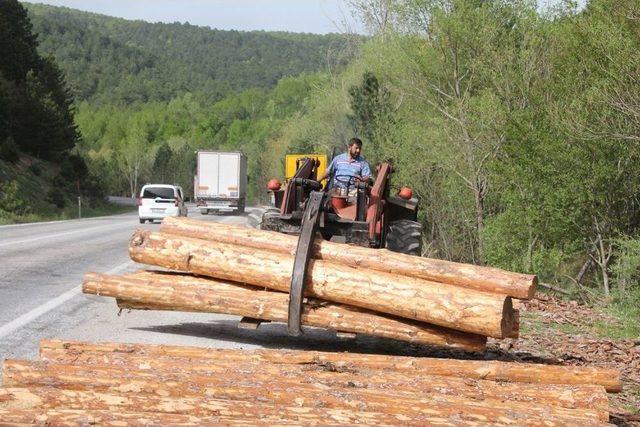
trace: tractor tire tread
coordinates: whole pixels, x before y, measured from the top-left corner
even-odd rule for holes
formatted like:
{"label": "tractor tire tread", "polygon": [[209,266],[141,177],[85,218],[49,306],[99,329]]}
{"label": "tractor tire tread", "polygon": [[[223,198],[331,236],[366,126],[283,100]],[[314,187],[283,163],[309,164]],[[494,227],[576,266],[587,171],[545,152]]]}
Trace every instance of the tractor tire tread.
{"label": "tractor tire tread", "polygon": [[389,226],[386,238],[386,248],[394,252],[420,256],[422,248],[422,226],[419,222],[404,219],[400,220],[392,221]]}

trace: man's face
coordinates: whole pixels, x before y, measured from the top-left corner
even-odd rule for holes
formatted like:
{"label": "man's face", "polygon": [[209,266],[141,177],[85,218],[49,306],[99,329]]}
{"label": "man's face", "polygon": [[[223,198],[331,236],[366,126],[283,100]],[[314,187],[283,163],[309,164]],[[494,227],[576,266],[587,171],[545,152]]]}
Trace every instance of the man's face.
{"label": "man's face", "polygon": [[354,158],[360,155],[362,148],[359,144],[356,143],[349,146],[349,153],[352,158]]}

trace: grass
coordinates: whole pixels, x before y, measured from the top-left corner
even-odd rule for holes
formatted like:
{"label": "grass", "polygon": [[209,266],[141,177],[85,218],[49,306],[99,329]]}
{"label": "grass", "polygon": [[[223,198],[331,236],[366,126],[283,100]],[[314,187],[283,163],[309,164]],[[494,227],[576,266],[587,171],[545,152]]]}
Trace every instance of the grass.
{"label": "grass", "polygon": [[603,300],[592,308],[594,316],[575,318],[568,312],[568,317],[572,319],[572,323],[561,323],[545,320],[543,316],[539,313],[527,311],[523,311],[522,333],[543,333],[551,329],[570,335],[588,335],[595,338],[620,340],[625,339],[635,340],[640,339],[640,291],[622,296],[615,296],[608,300]]}
{"label": "grass", "polygon": [[596,334],[601,337],[616,339],[640,339],[640,289],[625,295],[616,295],[610,304],[600,310],[616,319],[616,324],[608,324],[604,322],[598,322],[594,325]]}

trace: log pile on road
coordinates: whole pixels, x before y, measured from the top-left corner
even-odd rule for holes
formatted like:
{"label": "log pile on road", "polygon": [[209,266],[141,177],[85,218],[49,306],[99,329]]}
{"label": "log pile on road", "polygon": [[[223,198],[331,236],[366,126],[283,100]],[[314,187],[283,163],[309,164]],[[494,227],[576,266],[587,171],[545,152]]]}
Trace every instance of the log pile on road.
{"label": "log pile on road", "polygon": [[[518,311],[513,307],[512,298],[530,299],[536,291],[536,276],[509,272],[494,268],[449,262],[330,242],[319,239],[313,243],[305,287],[306,302],[302,314],[302,325],[333,329],[341,333],[366,334],[410,342],[473,351],[483,351],[487,338],[517,338],[519,331]],[[198,221],[185,218],[165,218],[159,232],[136,231],[130,242],[130,257],[137,262],[171,270],[175,273],[147,272],[118,276],[87,274],[83,286],[84,293],[115,297],[120,308],[206,312],[238,315],[266,321],[287,322],[288,298],[298,237],[220,223]]]}
{"label": "log pile on road", "polygon": [[[568,367],[475,360],[459,360],[307,351],[206,349],[190,347],[46,341],[41,344],[41,361],[8,360],[4,365],[4,389],[0,390],[0,416],[17,423],[34,421],[53,424],[172,425],[254,424],[389,425],[604,425],[609,419],[607,393],[621,390],[618,372],[585,367]],[[306,278],[301,318],[303,326],[332,329],[340,333],[360,334],[472,352],[483,352],[488,338],[517,338],[520,318],[511,300],[532,298],[538,281],[534,276],[317,240],[313,243]],[[165,218],[159,232],[135,231],[128,249],[132,260],[169,271],[141,271],[124,275],[86,274],[82,285],[85,293],[115,298],[120,309],[159,310],[231,314],[255,321],[288,322],[289,296],[297,242],[296,236],[182,218]]]}
{"label": "log pile on road", "polygon": [[343,425],[347,424],[468,426],[503,425],[539,426],[606,425],[609,419],[607,391],[621,390],[617,372],[585,367],[567,367],[487,361],[467,361],[311,351],[210,349],[191,347],[109,343],[98,344],[53,340],[41,342],[39,361],[6,360],[3,367],[3,386],[0,390],[0,420],[7,425],[163,425],[180,426],[281,424],[286,425]]}

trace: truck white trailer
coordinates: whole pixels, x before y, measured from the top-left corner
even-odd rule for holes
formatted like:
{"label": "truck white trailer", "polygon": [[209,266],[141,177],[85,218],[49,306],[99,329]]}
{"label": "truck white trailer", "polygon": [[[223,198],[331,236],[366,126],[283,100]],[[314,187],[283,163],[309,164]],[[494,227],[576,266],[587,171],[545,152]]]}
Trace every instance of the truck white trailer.
{"label": "truck white trailer", "polygon": [[194,178],[194,197],[197,207],[203,215],[222,212],[232,212],[243,213],[245,209],[247,182],[247,161],[246,156],[239,152],[197,151],[197,174]]}

